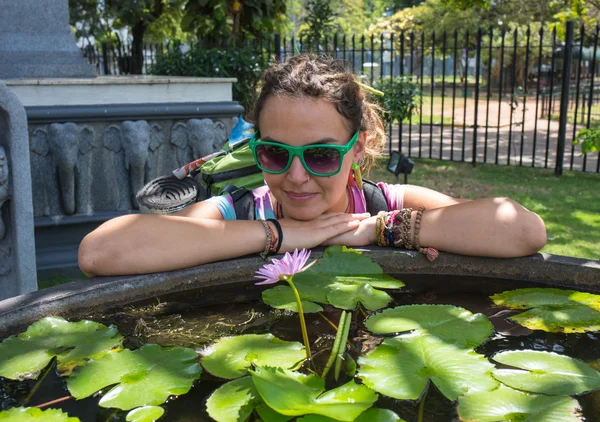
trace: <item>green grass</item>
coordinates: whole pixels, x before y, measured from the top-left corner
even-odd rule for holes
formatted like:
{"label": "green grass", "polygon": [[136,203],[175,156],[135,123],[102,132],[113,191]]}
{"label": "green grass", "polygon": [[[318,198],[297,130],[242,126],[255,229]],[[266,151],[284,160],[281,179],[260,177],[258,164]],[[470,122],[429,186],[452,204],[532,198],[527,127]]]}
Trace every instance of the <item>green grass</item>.
{"label": "green grass", "polygon": [[81,273],[77,276],[66,277],[58,275],[48,278],[38,278],[38,289],[43,289],[59,285],[64,284],[69,282],[87,278],[86,276]]}
{"label": "green grass", "polygon": [[[473,199],[487,197],[510,197],[541,216],[546,223],[548,243],[542,252],[597,260],[600,259],[600,174],[588,174],[580,172],[567,172],[561,177],[555,176],[553,170],[478,164],[475,168],[469,163],[416,159],[413,174],[409,175],[409,183],[434,189],[455,197]],[[385,170],[385,161],[381,160],[377,169],[372,170],[369,179],[394,183],[396,177]]]}

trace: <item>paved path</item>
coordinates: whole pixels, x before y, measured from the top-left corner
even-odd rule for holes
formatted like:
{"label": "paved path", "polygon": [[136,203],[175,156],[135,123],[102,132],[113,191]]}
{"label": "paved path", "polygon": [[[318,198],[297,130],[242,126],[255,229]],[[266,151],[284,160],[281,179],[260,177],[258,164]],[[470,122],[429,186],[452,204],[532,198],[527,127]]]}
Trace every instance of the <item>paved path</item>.
{"label": "paved path", "polygon": [[[533,102],[527,103],[524,116],[522,103],[513,110],[511,123],[511,109],[507,102],[490,101],[489,112],[486,101],[480,101],[477,113],[477,162],[496,162],[496,154],[498,163],[516,165],[555,168],[559,124],[557,120],[548,120],[546,116],[536,119],[536,104]],[[419,128],[419,115],[413,116],[413,124],[402,124],[402,152],[406,153],[410,145],[411,157],[419,157],[419,138],[421,142],[421,156],[429,157],[440,158],[440,143],[442,159],[462,161],[462,150],[464,138],[464,161],[472,161],[473,155],[475,111],[475,101],[468,98],[466,106],[467,110],[465,119],[465,105],[462,99],[457,101],[454,113],[454,137],[451,124],[445,123],[442,136],[442,125],[425,123]],[[584,170],[588,172],[598,172],[598,153],[589,154],[586,158],[581,157],[579,145],[572,148],[571,142],[574,137],[574,127],[568,124],[564,158],[564,171],[569,171],[573,160],[572,170]],[[448,120],[452,119],[452,98],[445,100],[444,117]],[[392,143],[393,149],[398,150],[399,127],[393,127]],[[432,114],[441,116],[441,104],[436,104]],[[423,115],[431,115],[430,105],[423,107]],[[537,116],[541,116],[541,102],[537,112]],[[585,125],[577,125],[576,131],[583,129]],[[463,121],[467,122],[463,137]],[[452,138],[454,138],[454,146],[452,149]],[[524,154],[521,159],[521,148]],[[488,124],[486,131],[486,120]]]}

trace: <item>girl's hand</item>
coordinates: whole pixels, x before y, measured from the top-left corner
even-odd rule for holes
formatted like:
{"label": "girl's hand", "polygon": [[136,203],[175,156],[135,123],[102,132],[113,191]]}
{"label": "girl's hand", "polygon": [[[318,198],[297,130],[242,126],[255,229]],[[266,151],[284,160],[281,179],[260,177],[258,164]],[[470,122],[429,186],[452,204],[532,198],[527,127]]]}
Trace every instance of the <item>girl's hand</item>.
{"label": "girl's hand", "polygon": [[302,221],[286,218],[279,220],[283,233],[283,240],[279,253],[290,252],[297,248],[298,249],[306,248],[309,249],[320,245],[329,239],[336,238],[343,235],[357,231],[364,220],[370,217],[370,213],[358,214],[336,213],[326,213],[312,220],[306,221]]}
{"label": "girl's hand", "polygon": [[365,246],[377,243],[375,229],[377,216],[373,216],[368,218],[361,220],[355,229],[339,234],[328,239],[323,242],[322,245],[333,245],[356,246]]}

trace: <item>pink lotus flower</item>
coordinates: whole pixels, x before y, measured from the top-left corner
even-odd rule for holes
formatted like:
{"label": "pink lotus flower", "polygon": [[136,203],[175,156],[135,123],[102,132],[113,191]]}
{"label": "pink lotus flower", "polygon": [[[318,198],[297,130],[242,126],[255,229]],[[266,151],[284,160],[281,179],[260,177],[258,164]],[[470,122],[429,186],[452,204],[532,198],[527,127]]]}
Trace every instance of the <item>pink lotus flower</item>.
{"label": "pink lotus flower", "polygon": [[299,253],[297,248],[291,256],[287,251],[282,259],[273,259],[271,264],[266,264],[256,272],[255,278],[261,279],[265,280],[255,285],[274,284],[281,280],[286,280],[296,274],[304,271],[312,266],[317,261],[315,260],[306,266],[306,264],[312,251],[303,249]]}

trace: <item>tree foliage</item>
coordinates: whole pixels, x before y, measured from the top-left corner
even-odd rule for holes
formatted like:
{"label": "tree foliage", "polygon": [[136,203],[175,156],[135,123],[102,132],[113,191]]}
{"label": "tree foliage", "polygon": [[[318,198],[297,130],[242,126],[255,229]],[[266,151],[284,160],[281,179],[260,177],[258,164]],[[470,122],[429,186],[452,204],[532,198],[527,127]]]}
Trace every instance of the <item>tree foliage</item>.
{"label": "tree foliage", "polygon": [[200,40],[204,40],[210,45],[216,45],[225,39],[242,40],[248,37],[262,39],[265,35],[280,31],[287,22],[285,17],[286,7],[285,0],[246,0],[242,1],[234,0],[207,0],[199,1],[189,0],[186,5],[182,25],[183,30],[192,33]]}
{"label": "tree foliage", "polygon": [[181,8],[185,0],[69,0],[70,16],[71,25],[78,28],[75,36],[92,37],[100,41],[112,42],[115,38],[121,43],[117,31],[126,27],[132,36],[132,66],[131,73],[140,74],[143,64],[143,43],[148,29],[154,24],[154,34],[170,34],[177,31],[178,22],[177,17],[181,12]]}
{"label": "tree foliage", "polygon": [[336,14],[332,8],[329,0],[308,0],[306,6],[307,14],[303,21],[305,25],[301,28],[299,35],[310,48],[317,45],[324,40],[326,36],[331,36],[339,31],[339,26],[335,23]]}

